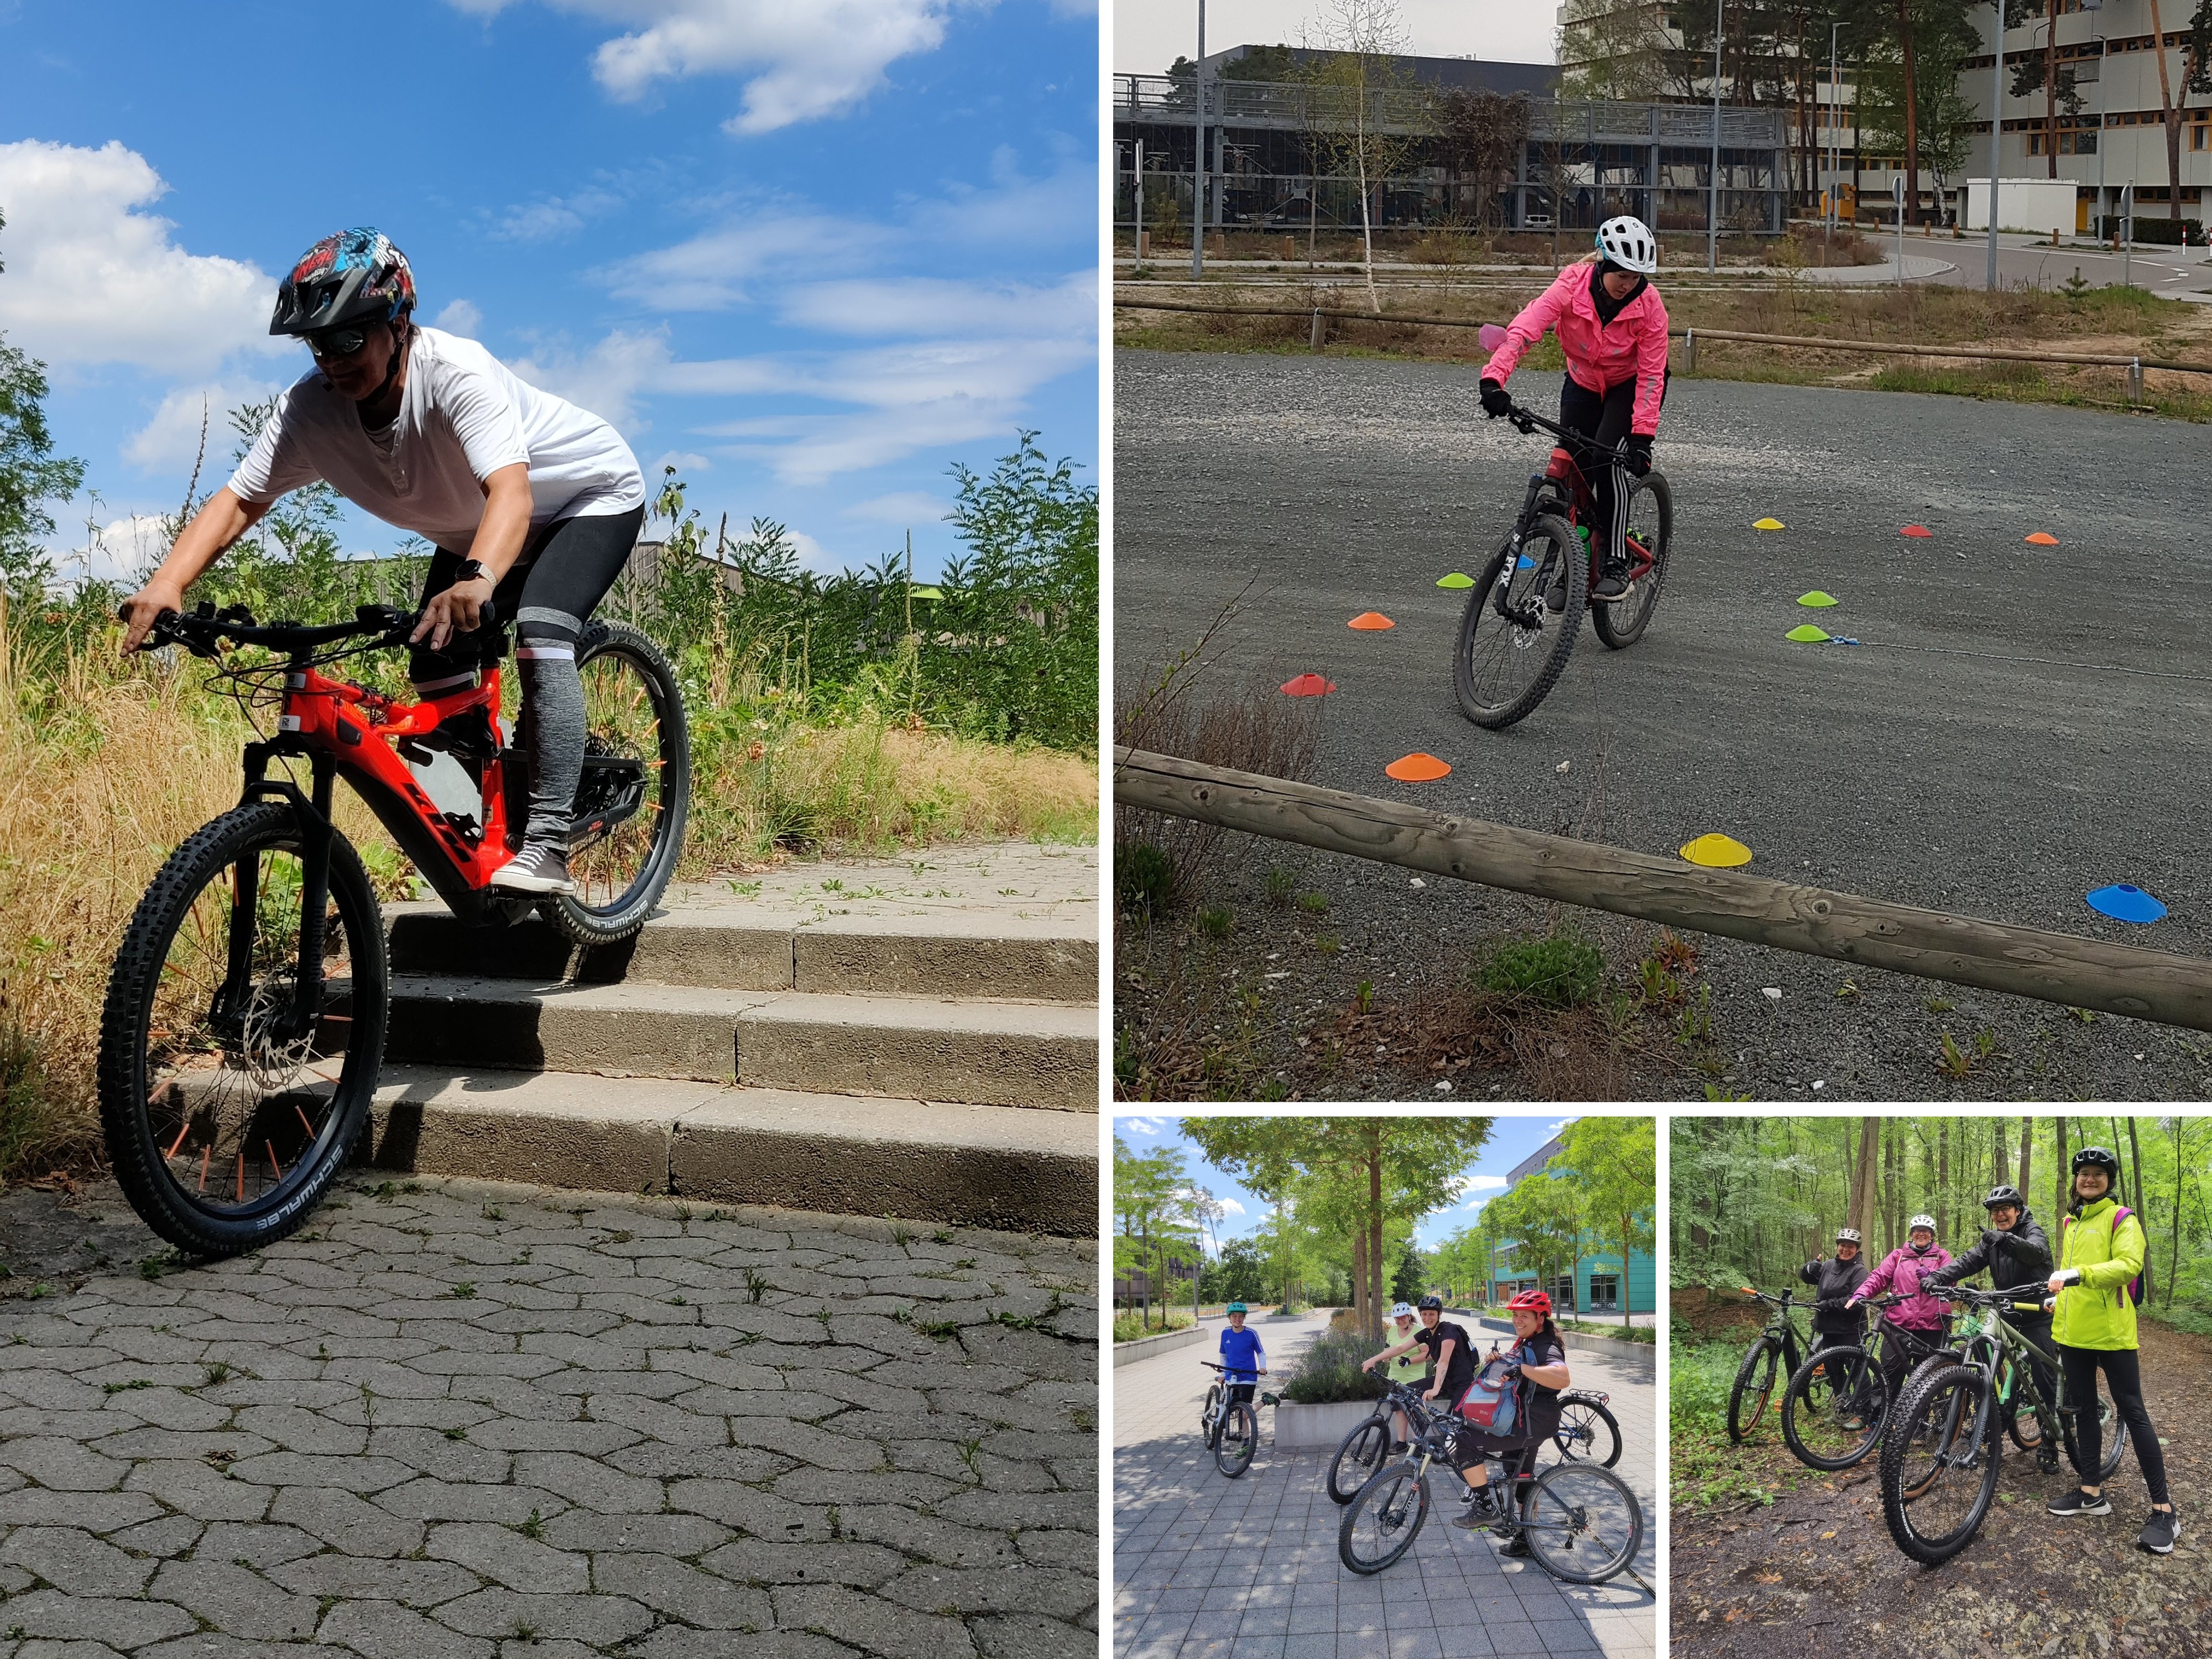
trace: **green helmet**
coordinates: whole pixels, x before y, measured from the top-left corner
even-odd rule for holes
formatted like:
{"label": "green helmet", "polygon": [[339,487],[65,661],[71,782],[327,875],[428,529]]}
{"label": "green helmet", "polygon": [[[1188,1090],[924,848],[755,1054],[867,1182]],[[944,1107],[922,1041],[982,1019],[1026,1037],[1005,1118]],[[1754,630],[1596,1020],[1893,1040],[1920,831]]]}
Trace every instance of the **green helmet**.
{"label": "green helmet", "polygon": [[1224,1310],[1225,1313],[1248,1313],[1249,1310],[1244,1303],[1238,1301],[1228,1304]]}

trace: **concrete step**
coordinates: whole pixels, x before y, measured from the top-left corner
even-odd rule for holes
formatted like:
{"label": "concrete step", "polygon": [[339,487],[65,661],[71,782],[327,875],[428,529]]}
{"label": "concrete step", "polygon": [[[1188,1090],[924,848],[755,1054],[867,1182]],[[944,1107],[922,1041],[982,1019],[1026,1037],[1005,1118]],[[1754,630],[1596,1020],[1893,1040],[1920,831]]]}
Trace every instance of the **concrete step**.
{"label": "concrete step", "polygon": [[1074,1236],[1095,1234],[1098,1158],[1097,1118],[1067,1113],[726,1086],[659,1079],[618,1079],[556,1072],[470,1071],[386,1064],[375,1100],[368,1158],[380,1168],[580,1188],[667,1193],[707,1203],[749,1204]]}
{"label": "concrete step", "polygon": [[1032,917],[970,908],[904,915],[824,913],[787,905],[672,908],[622,945],[582,950],[542,919],[498,930],[465,927],[439,904],[390,907],[392,965],[395,973],[653,984],[738,990],[928,997],[955,986],[966,997],[1096,1005],[1097,999],[1099,950],[1095,913]]}
{"label": "concrete step", "polygon": [[699,1079],[836,1094],[904,1096],[938,1102],[1097,1112],[1098,1064],[1096,1009],[1037,1003],[956,1001],[911,996],[836,995],[637,983],[580,983],[408,973],[393,975],[386,1052],[388,1061]]}

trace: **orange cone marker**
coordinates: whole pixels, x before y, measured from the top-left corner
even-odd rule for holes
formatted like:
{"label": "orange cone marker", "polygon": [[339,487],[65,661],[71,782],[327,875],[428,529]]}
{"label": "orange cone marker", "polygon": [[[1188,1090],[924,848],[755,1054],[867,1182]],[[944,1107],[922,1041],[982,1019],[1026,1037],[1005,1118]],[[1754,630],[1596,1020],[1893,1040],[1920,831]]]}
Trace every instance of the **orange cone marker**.
{"label": "orange cone marker", "polygon": [[1395,627],[1394,621],[1375,611],[1367,611],[1350,620],[1348,626],[1354,629],[1366,631],[1387,629]]}
{"label": "orange cone marker", "polygon": [[1408,781],[1428,781],[1440,779],[1449,775],[1452,769],[1449,764],[1429,754],[1416,750],[1385,766],[1386,775],[1395,779]]}
{"label": "orange cone marker", "polygon": [[1316,673],[1309,672],[1297,677],[1283,684],[1279,690],[1285,695],[1296,697],[1316,696],[1333,692],[1338,689],[1335,684]]}
{"label": "orange cone marker", "polygon": [[1902,528],[1900,534],[1908,538],[1926,538],[1932,537],[1933,532],[1924,526],[1918,525],[1909,525]]}
{"label": "orange cone marker", "polygon": [[2027,544],[2044,546],[2056,546],[2059,544],[2057,538],[2046,532],[2038,532],[2026,537],[2025,540]]}

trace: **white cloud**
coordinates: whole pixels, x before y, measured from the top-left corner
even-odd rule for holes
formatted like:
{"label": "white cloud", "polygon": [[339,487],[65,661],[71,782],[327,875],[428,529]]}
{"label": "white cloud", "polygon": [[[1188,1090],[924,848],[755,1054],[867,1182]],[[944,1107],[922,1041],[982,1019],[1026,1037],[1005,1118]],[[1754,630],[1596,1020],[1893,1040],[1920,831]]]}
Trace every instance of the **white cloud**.
{"label": "white cloud", "polygon": [[456,298],[445,306],[431,321],[431,325],[451,333],[471,338],[477,337],[483,322],[483,313],[480,307],[465,298]]}
{"label": "white cloud", "polygon": [[842,515],[867,522],[905,526],[926,522],[943,522],[951,503],[922,491],[894,492],[844,507]]}
{"label": "white cloud", "polygon": [[113,140],[99,150],[33,140],[0,144],[0,204],[8,221],[0,244],[8,270],[0,282],[0,325],[16,344],[58,368],[118,362],[170,374],[207,374],[238,349],[282,352],[297,348],[267,334],[276,281],[247,262],[189,252],[172,240],[172,222],[143,211],[168,189],[145,158]]}
{"label": "white cloud", "polygon": [[1030,335],[1095,337],[1099,316],[1097,270],[1084,269],[1048,287],[1008,282],[969,282],[924,278],[860,279],[810,283],[786,291],[781,304],[782,320],[829,332],[866,335],[945,335],[985,331],[998,336]]}
{"label": "white cloud", "polygon": [[918,205],[915,217],[918,230],[963,247],[1049,246],[1073,240],[1095,243],[1097,223],[1097,174],[1096,161],[1075,153],[1065,155],[1053,173],[1033,179],[1022,174],[1016,151],[1002,145],[993,153],[988,187],[956,181],[946,185],[944,197]]}
{"label": "white cloud", "polygon": [[553,197],[510,208],[501,218],[492,233],[500,239],[527,242],[546,241],[574,233],[592,219],[601,216],[623,204],[621,198],[609,191],[592,188],[567,198]]}
{"label": "white cloud", "polygon": [[[599,46],[592,58],[595,77],[617,100],[639,100],[661,82],[701,75],[748,75],[741,112],[725,123],[725,131],[743,137],[841,112],[884,83],[888,64],[904,56],[933,51],[941,43],[954,0],[813,0],[804,5],[784,0],[547,0],[556,9],[631,30]],[[509,0],[450,0],[463,11],[489,17],[503,9]]]}
{"label": "white cloud", "polygon": [[135,513],[100,526],[85,542],[69,550],[55,561],[61,579],[72,582],[81,578],[132,583],[166,556],[169,544],[159,517]]}
{"label": "white cloud", "polygon": [[671,451],[663,454],[643,469],[650,487],[657,488],[657,482],[662,476],[665,469],[673,466],[679,475],[711,471],[712,464],[708,458],[690,452]]}
{"label": "white cloud", "polygon": [[1225,1198],[1218,1200],[1224,1213],[1242,1216],[1246,1213],[1245,1208],[1239,1201],[1231,1198]]}
{"label": "white cloud", "polygon": [[203,418],[205,422],[205,454],[202,461],[199,493],[204,494],[228,478],[232,470],[231,454],[239,440],[228,418],[231,410],[264,399],[280,388],[276,382],[226,379],[173,389],[166,394],[148,423],[125,441],[122,449],[124,459],[143,471],[188,471],[201,453]]}
{"label": "white cloud", "polygon": [[800,273],[864,260],[884,249],[890,240],[885,232],[872,225],[822,214],[779,210],[750,212],[689,240],[624,260],[600,273],[617,295],[661,312],[723,310],[748,300],[747,282],[766,275]]}
{"label": "white cloud", "polygon": [[1134,1132],[1144,1134],[1155,1134],[1162,1132],[1166,1126],[1166,1119],[1141,1115],[1124,1115],[1116,1120]]}

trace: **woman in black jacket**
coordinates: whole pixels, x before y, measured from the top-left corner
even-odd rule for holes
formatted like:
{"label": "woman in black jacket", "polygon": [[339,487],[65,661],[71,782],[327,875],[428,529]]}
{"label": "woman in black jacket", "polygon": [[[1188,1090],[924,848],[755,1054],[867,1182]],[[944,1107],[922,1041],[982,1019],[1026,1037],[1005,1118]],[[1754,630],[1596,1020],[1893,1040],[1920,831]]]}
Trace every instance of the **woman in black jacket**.
{"label": "woman in black jacket", "polygon": [[[1816,1287],[1817,1300],[1835,1304],[1832,1307],[1816,1307],[1814,1311],[1814,1354],[1826,1348],[1859,1346],[1864,1340],[1864,1316],[1861,1310],[1842,1306],[1865,1278],[1869,1271],[1863,1258],[1861,1234],[1854,1229],[1844,1226],[1836,1236],[1836,1254],[1833,1259],[1810,1261],[1800,1268],[1800,1279]],[[1855,1409],[1863,1409],[1866,1402],[1863,1396],[1851,1401]]]}
{"label": "woman in black jacket", "polygon": [[[2016,1188],[2005,1185],[1993,1188],[1984,1201],[1990,1224],[1973,1247],[1929,1278],[1935,1282],[1952,1285],[1986,1269],[1996,1291],[2033,1285],[2033,1298],[2040,1309],[2045,1283],[2054,1270],[2049,1240]],[[2000,1308],[2000,1316],[2043,1352],[2052,1352],[2051,1316],[2045,1312],[2025,1313],[2006,1304]],[[2039,1392],[2046,1401],[2056,1403],[2055,1381],[2050,1367],[2031,1357],[2029,1363]],[[2056,1448],[2043,1449],[2046,1463],[2056,1458]]]}

